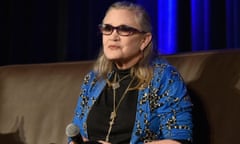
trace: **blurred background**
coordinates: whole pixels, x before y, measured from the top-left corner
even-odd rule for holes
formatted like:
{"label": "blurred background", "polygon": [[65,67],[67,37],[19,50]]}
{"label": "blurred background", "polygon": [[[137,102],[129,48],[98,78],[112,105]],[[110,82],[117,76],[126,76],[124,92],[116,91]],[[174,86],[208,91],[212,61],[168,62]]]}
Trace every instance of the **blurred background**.
{"label": "blurred background", "polygon": [[[1,0],[0,5],[0,34],[1,38],[0,45],[0,65],[39,63],[87,60],[91,60],[96,58],[101,47],[101,37],[97,26],[101,21],[109,5],[117,1],[115,0],[22,0]],[[240,48],[240,0],[129,0],[143,5],[149,13],[153,24],[153,31],[156,45],[160,53],[165,54],[170,54],[221,49],[233,49]]]}

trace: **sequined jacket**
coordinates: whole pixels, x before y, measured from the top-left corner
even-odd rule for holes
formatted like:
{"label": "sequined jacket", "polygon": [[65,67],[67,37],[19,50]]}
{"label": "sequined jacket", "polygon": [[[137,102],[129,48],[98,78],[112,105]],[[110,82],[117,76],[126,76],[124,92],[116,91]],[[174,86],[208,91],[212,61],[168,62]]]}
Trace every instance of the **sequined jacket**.
{"label": "sequined jacket", "polygon": [[[154,70],[154,75],[150,84],[146,88],[139,90],[138,95],[138,99],[136,117],[134,127],[132,131],[131,141],[130,142],[131,144],[142,143],[147,141],[165,139],[171,139],[192,140],[192,117],[191,112],[192,108],[192,104],[188,95],[187,92],[186,86],[182,78],[175,68],[162,59],[156,58],[152,63]],[[86,120],[87,122],[87,116],[91,108],[98,97],[100,95],[106,84],[106,80],[96,80],[96,74],[92,71],[85,76],[83,83],[81,87],[81,92],[77,104],[74,115],[73,122],[80,127],[81,135],[88,138]]]}

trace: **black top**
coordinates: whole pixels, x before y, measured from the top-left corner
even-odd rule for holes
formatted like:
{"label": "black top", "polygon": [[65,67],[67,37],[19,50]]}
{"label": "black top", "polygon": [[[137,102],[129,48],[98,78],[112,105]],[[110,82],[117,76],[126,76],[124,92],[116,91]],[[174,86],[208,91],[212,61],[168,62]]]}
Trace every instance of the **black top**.
{"label": "black top", "polygon": [[[109,128],[110,114],[113,110],[113,90],[110,86],[106,86],[101,94],[97,100],[94,104],[89,113],[87,121],[87,128],[90,141],[91,140],[105,140],[107,133],[107,132]],[[125,97],[121,103],[117,111],[117,116],[114,124],[113,125],[110,135],[109,140],[112,144],[120,144],[118,143],[125,144],[123,143],[129,144],[133,127],[134,125],[135,120],[136,110],[138,91],[136,90],[131,90],[133,91],[128,91]],[[119,75],[118,79],[120,79],[124,77],[124,76],[128,76],[126,78],[121,81],[120,82],[120,87],[116,89],[116,105],[117,105],[124,92],[132,79],[129,74],[130,74],[130,70],[121,70],[115,69],[115,70],[118,76]],[[109,79],[112,81],[114,76],[114,74],[113,73],[113,77]],[[134,82],[131,87],[133,87],[136,82]]]}

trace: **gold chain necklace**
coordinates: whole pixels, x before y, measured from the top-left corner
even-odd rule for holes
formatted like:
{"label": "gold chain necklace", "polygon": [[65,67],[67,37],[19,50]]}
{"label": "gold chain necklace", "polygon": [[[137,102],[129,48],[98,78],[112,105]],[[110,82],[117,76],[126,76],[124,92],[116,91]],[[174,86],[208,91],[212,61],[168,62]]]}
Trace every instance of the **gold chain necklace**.
{"label": "gold chain necklace", "polygon": [[[132,79],[127,87],[124,92],[117,105],[116,107],[116,89],[120,87],[119,83],[121,81],[119,80],[118,82],[116,82],[116,73],[115,75],[114,80],[115,82],[113,83],[117,83],[118,83],[118,87],[116,87],[112,86],[113,90],[113,111],[112,111],[110,116],[109,127],[108,132],[105,139],[106,142],[109,142],[109,137],[114,123],[117,116],[117,111],[121,103],[125,97],[130,87],[133,82],[134,78],[132,78]],[[125,76],[124,76],[121,80],[124,78],[125,79],[127,75]]]}
{"label": "gold chain necklace", "polygon": [[[119,88],[120,86],[120,84],[119,83],[123,80],[129,76],[130,76],[130,74],[126,75],[117,81],[116,80],[117,74],[115,74],[114,77],[114,82],[111,83],[112,88],[115,89]],[[118,77],[119,77],[119,76],[118,75]]]}

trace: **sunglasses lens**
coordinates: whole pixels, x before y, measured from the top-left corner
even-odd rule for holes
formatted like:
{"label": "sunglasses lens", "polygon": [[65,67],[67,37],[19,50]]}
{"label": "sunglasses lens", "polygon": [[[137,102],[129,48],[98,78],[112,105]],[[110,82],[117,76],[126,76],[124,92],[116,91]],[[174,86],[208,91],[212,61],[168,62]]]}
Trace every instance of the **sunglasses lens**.
{"label": "sunglasses lens", "polygon": [[137,31],[135,29],[128,26],[122,25],[123,26],[119,26],[118,29],[117,28],[119,34],[123,36],[127,36],[132,34]]}
{"label": "sunglasses lens", "polygon": [[113,27],[111,25],[105,24],[100,24],[99,27],[101,32],[106,35],[110,35],[112,32],[113,31]]}

